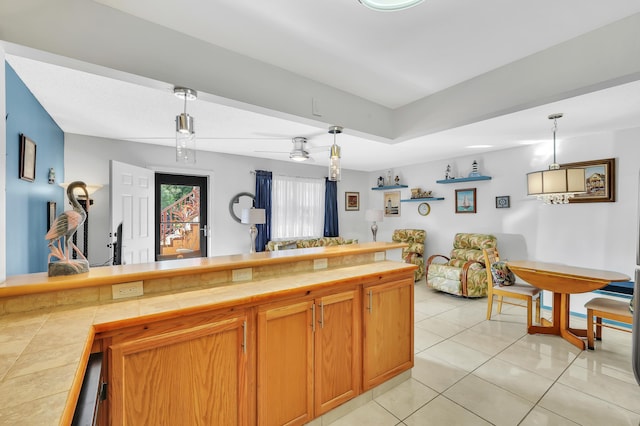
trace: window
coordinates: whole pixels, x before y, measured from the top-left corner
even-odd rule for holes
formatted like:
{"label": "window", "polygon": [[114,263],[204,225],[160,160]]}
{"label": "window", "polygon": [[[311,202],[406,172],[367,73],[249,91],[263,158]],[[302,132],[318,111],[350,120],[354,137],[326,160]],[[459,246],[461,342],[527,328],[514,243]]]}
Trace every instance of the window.
{"label": "window", "polygon": [[273,176],[271,233],[272,239],[286,239],[322,237],[324,232],[325,183],[323,178],[310,178],[279,176]]}

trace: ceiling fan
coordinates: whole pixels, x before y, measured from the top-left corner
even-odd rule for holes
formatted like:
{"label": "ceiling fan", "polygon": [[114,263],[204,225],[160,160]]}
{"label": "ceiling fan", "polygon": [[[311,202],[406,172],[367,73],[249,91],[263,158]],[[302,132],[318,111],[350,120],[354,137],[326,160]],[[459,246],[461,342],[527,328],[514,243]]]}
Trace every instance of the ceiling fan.
{"label": "ceiling fan", "polygon": [[310,154],[312,152],[316,152],[329,151],[330,146],[322,147],[312,147],[308,145],[308,139],[305,137],[295,137],[291,139],[293,146],[291,151],[256,151],[254,152],[269,153],[288,153],[291,160],[299,162],[308,161],[314,161]]}

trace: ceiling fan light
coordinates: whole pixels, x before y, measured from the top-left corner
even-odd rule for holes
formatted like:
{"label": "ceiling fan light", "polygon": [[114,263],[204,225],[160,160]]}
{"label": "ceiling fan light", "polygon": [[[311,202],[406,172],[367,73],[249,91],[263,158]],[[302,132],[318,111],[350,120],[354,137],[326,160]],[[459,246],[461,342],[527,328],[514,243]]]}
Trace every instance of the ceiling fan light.
{"label": "ceiling fan light", "polygon": [[367,7],[373,10],[380,11],[396,11],[410,8],[419,4],[423,2],[423,0],[357,0],[362,4]]}
{"label": "ceiling fan light", "polygon": [[307,151],[301,150],[295,150],[290,152],[289,158],[293,160],[294,161],[300,162],[307,161],[309,158],[309,154]]}

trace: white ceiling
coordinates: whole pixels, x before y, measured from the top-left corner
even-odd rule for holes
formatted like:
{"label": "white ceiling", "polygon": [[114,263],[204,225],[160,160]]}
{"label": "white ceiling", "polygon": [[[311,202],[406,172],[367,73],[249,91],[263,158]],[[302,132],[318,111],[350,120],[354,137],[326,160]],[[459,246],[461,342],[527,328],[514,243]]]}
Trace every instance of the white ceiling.
{"label": "white ceiling", "polygon": [[[640,12],[638,0],[580,0],[521,2],[506,0],[429,0],[409,10],[398,12],[375,12],[360,5],[356,0],[270,0],[267,4],[251,0],[97,0],[103,4],[154,23],[278,67],[393,109],[410,103],[633,14]],[[441,159],[506,148],[550,139],[551,125],[545,117],[554,112],[566,113],[558,125],[561,138],[639,126],[640,110],[640,82],[635,82],[394,144],[377,142],[345,132],[337,138],[342,148],[343,168],[370,171]],[[182,102],[171,94],[172,84],[142,85],[8,54],[8,62],[65,132],[148,143],[174,145],[174,116],[184,108]],[[187,104],[188,113],[196,118],[197,149],[286,160],[293,136],[308,136],[312,147],[329,145],[333,140],[325,128],[218,104],[202,94],[200,98]],[[316,164],[325,164],[324,154],[315,154]],[[255,151],[281,151],[276,154]]]}

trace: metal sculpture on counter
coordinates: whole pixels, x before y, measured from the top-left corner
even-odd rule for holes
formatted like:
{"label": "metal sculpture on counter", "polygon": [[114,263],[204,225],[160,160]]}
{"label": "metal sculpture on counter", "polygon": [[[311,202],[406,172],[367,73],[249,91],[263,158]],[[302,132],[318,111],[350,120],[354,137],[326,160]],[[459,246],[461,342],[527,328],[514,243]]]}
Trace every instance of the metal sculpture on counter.
{"label": "metal sculpture on counter", "polygon": [[[85,210],[78,201],[74,192],[75,188],[80,188],[84,193],[88,201],[89,195],[85,183],[80,181],[75,181],[67,186],[67,195],[73,210],[66,211],[56,218],[45,237],[48,242],[50,253],[48,257],[48,276],[54,276],[80,274],[89,271],[89,262],[83,254],[73,242],[72,237],[82,225],[86,219],[87,215]],[[81,259],[72,259],[73,249]],[[52,261],[52,258],[57,258],[59,261]],[[87,202],[87,210],[90,203]]]}

